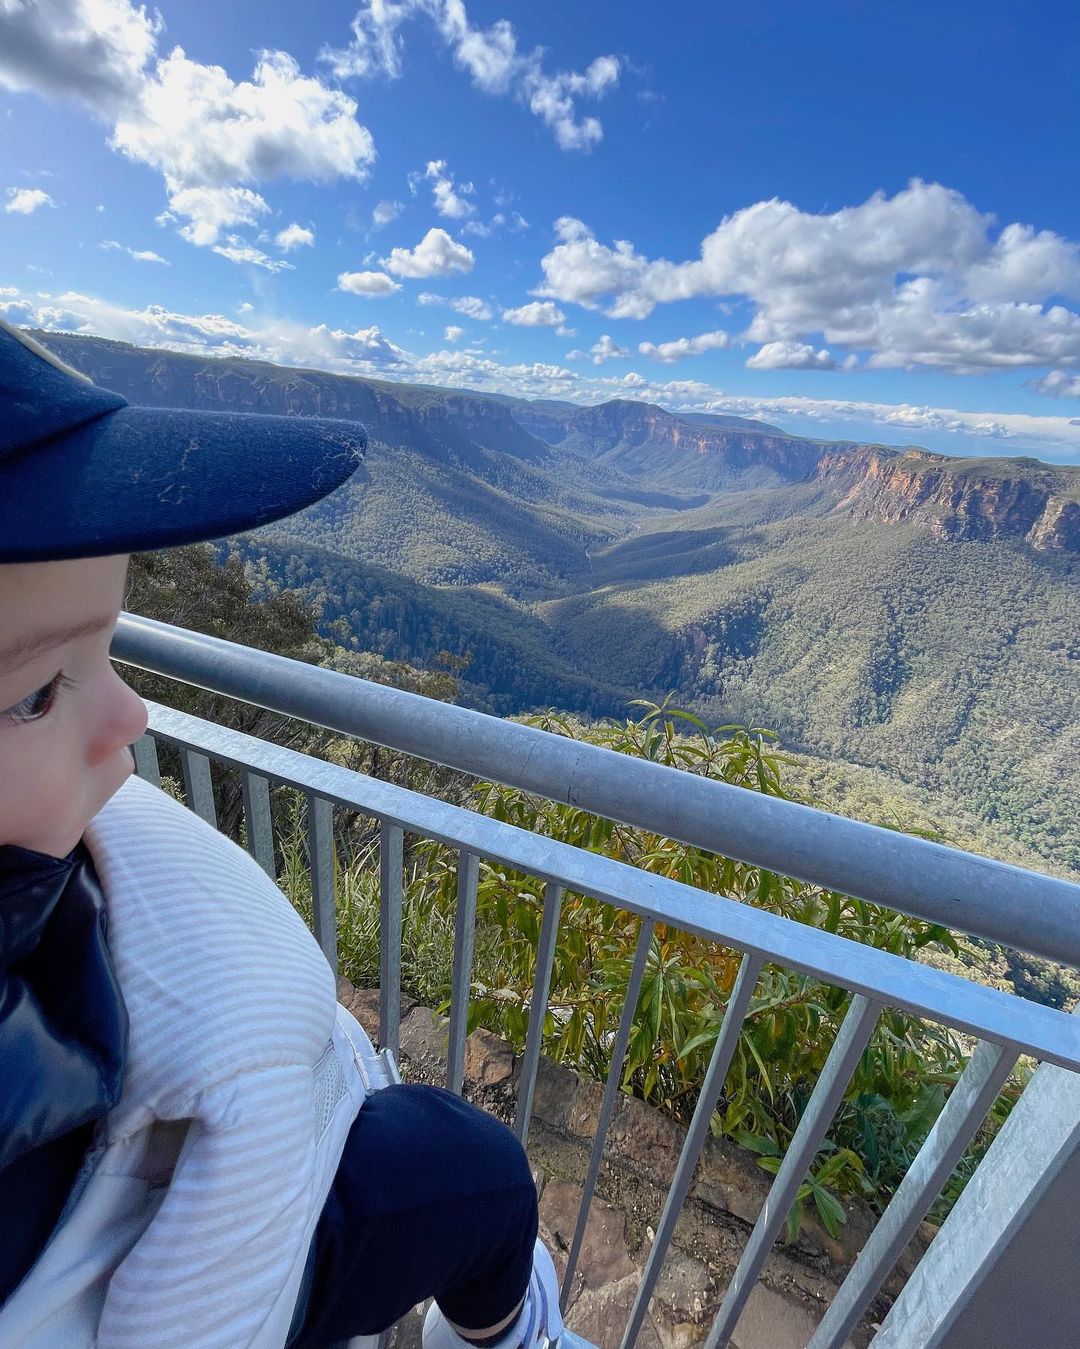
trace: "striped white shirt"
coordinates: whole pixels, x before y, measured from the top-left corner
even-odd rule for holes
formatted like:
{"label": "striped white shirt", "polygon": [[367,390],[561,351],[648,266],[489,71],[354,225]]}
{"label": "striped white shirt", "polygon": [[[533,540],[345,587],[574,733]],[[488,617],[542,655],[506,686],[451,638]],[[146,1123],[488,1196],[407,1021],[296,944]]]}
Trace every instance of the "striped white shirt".
{"label": "striped white shirt", "polygon": [[96,817],[84,835],[108,901],[110,949],[132,1023],[123,1096],[106,1120],[109,1145],[137,1135],[153,1120],[190,1121],[182,1152],[159,1210],[109,1280],[96,1339],[97,1349],[278,1349],[283,1346],[308,1245],[337,1163],[344,1134],[362,1099],[346,1051],[330,1049],[336,1026],[349,1021],[349,1038],[360,1029],[337,1009],[333,974],[306,926],[274,884],[245,852],[155,787],[133,777]]}

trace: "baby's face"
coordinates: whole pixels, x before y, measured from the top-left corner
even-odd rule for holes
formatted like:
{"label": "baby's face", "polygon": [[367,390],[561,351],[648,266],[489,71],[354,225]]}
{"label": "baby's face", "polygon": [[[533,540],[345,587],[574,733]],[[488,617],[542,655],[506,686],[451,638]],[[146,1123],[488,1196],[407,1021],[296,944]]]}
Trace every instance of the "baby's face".
{"label": "baby's face", "polygon": [[130,775],[133,766],[128,747],[144,732],[147,719],[144,704],[113,670],[107,654],[122,602],[127,564],[127,555],[74,561],[0,565],[0,845],[13,844],[61,858],[77,845],[87,824]]}

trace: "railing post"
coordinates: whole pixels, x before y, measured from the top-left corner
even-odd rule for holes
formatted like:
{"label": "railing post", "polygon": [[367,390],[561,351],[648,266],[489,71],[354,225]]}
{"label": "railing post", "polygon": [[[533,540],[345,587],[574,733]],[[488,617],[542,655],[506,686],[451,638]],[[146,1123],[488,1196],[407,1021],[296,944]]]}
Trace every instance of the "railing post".
{"label": "railing post", "polygon": [[333,810],[331,802],[308,792],[307,797],[308,842],[314,934],[335,975],[338,969],[334,851],[332,826]]}
{"label": "railing post", "polygon": [[152,785],[160,788],[160,775],[156,742],[153,736],[145,732],[141,738],[131,746],[137,774]]}
{"label": "railing post", "polygon": [[977,1048],[920,1149],[818,1327],[807,1349],[841,1349],[949,1178],[1001,1090],[1018,1057],[1015,1048],[981,1042]]}
{"label": "railing post", "polygon": [[727,1345],[799,1188],[808,1173],[876,1023],[881,1005],[858,995],[852,1001],[825,1064],[751,1234],[705,1343],[707,1349],[721,1349]]}
{"label": "railing post", "polygon": [[533,993],[530,1006],[526,1044],[519,1082],[514,1130],[522,1145],[526,1145],[537,1078],[555,954],[558,926],[562,906],[563,888],[550,881],[544,891],[542,924],[538,944]]}
{"label": "railing post", "polygon": [[268,780],[263,776],[245,769],[242,776],[242,797],[248,850],[269,877],[275,881],[274,847],[271,810]]}
{"label": "railing post", "polygon": [[631,1032],[653,938],[655,923],[650,917],[642,921],[619,1024],[609,1062],[607,1079],[574,1235],[560,1292],[560,1307],[565,1311],[582,1246],[590,1208],[598,1179],[608,1130],[619,1091]]}
{"label": "railing post", "polygon": [[459,855],[455,924],[455,940],[452,977],[452,996],[448,1031],[447,1088],[459,1096],[462,1091],[464,1072],[464,1056],[470,996],[477,907],[479,856],[463,850]]}
{"label": "railing post", "polygon": [[686,1197],[689,1191],[700,1155],[711,1130],[711,1122],[737,1046],[750,1002],[764,962],[756,956],[744,955],[727,1006],[710,1062],[656,1231],[638,1290],[622,1340],[622,1349],[631,1349],[635,1345]]}
{"label": "railing post", "polygon": [[401,958],[403,915],[403,860],[404,840],[402,828],[382,820],[379,833],[380,879],[380,1044],[398,1058],[400,1046],[401,977]]}
{"label": "railing post", "polygon": [[1060,1349],[1080,1343],[1080,1280],[1077,1276],[1077,1252],[1080,1248],[1080,1075],[1049,1065],[1040,1066],[882,1325],[873,1349],[1014,1349],[1018,1345]]}
{"label": "railing post", "polygon": [[185,746],[180,746],[180,755],[186,802],[190,809],[213,827],[217,826],[216,812],[213,791],[210,761],[207,756],[192,750]]}

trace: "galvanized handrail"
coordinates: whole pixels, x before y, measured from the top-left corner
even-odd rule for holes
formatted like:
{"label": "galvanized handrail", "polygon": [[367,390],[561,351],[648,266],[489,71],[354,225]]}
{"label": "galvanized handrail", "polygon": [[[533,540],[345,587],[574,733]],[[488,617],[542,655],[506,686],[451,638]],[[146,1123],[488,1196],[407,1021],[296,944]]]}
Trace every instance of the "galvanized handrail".
{"label": "galvanized handrail", "polygon": [[112,653],[119,660],[284,714],[559,801],[771,870],[1056,961],[1080,966],[1080,887],[1060,879],[616,753],[609,750],[137,616],[123,614],[116,632]]}

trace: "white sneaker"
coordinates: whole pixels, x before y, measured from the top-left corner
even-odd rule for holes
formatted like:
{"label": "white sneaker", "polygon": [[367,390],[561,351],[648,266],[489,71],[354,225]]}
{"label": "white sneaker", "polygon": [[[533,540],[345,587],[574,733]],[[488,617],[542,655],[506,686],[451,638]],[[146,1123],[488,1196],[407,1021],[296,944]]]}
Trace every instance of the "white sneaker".
{"label": "white sneaker", "polygon": [[[523,1306],[518,1316],[494,1345],[492,1349],[541,1349],[556,1345],[564,1329],[559,1306],[559,1288],[555,1270],[550,1254],[538,1238],[534,1248],[533,1268]],[[422,1335],[423,1349],[470,1349],[469,1343],[453,1330],[434,1301],[426,1316]]]}

